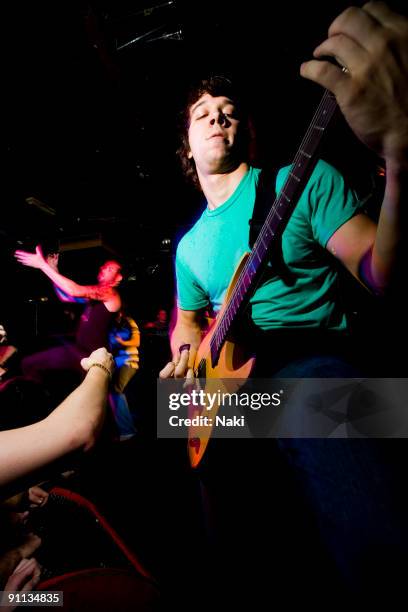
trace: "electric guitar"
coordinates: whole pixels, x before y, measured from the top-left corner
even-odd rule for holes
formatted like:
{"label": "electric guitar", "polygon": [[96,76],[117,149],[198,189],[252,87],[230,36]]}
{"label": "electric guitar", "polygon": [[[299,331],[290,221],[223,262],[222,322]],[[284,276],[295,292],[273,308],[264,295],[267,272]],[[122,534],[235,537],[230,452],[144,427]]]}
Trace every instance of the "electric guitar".
{"label": "electric guitar", "polygon": [[[317,162],[318,149],[327,128],[337,108],[337,102],[332,93],[326,89],[292,163],[291,169],[281,191],[275,199],[250,253],[244,254],[235,272],[228,288],[223,306],[199,347],[194,364],[194,373],[196,378],[205,379],[205,392],[214,393],[218,391],[232,393],[242,386],[242,380],[248,378],[255,364],[255,358],[232,340],[231,333],[255,289],[266,264],[272,248],[280,238],[292,213]],[[206,450],[211,434],[212,426],[208,425],[189,426],[188,450],[191,467],[196,467],[200,462]],[[207,421],[213,423],[219,407],[215,403],[214,407],[206,406],[205,415],[209,417]],[[202,415],[203,407],[190,409],[190,417]]]}

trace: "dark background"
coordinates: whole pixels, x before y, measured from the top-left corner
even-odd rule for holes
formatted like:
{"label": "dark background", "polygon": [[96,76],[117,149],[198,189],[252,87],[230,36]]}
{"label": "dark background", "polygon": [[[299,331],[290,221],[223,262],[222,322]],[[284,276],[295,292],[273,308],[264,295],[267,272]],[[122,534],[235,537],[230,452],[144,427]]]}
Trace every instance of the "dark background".
{"label": "dark background", "polygon": [[[173,257],[177,240],[197,216],[201,196],[184,183],[177,161],[177,115],[190,80],[204,74],[226,72],[240,80],[252,99],[258,136],[258,164],[290,164],[322,93],[321,88],[299,77],[299,66],[325,38],[329,24],[350,2],[273,2],[254,0],[241,5],[227,0],[181,0],[155,8],[145,0],[7,2],[2,3],[1,35],[2,53],[2,103],[1,120],[3,171],[1,186],[0,255],[1,277],[0,321],[6,325],[11,340],[19,347],[19,353],[32,352],[75,325],[74,321],[54,297],[50,281],[38,270],[26,269],[13,260],[15,248],[33,249],[38,242],[48,249],[61,248],[61,271],[81,283],[93,283],[97,267],[108,257],[121,257],[128,275],[124,290],[131,310],[139,324],[154,317],[159,306],[170,308],[174,300]],[[194,586],[193,607],[197,607],[197,561],[202,563],[200,542],[188,533],[199,513],[191,500],[191,473],[187,469],[185,447],[162,439],[158,447],[131,457],[123,449],[117,461],[110,452],[96,456],[84,478],[86,495],[97,503],[152,570],[170,584]],[[261,568],[255,557],[247,558],[268,589],[277,587],[292,597],[294,583],[303,598],[304,588],[323,587],[331,565],[317,561],[320,551],[309,523],[298,541],[300,511],[295,521],[289,513],[279,536],[287,542],[270,548],[264,534],[250,544],[266,550],[272,561]],[[363,195],[376,187],[369,213],[376,216],[382,185],[378,175],[378,160],[356,141],[342,120],[331,129],[322,156],[342,170]],[[353,312],[363,306],[364,340],[375,361],[385,318],[356,286],[346,286]],[[255,515],[259,535],[270,512],[269,485],[261,481],[262,454],[257,443],[230,458],[253,458],[253,471],[245,464],[246,479],[265,496],[261,520]],[[137,376],[136,386],[129,385],[129,404],[138,408],[142,431],[154,432],[151,387],[136,387],[143,378]],[[274,494],[287,474],[274,467]],[[245,583],[246,575],[240,570],[233,578],[233,589]],[[254,520],[252,496],[247,494],[248,514],[235,515]],[[271,582],[271,575],[283,576],[287,567],[291,572],[281,585]],[[160,359],[140,359],[157,373]],[[234,464],[232,486],[241,474]],[[392,325],[399,326],[399,316],[392,311]],[[288,550],[283,567],[279,550]],[[392,364],[390,353],[384,349],[382,357]],[[116,48],[134,39],[139,39],[121,50]],[[27,198],[36,198],[37,205],[27,203]],[[154,376],[144,378],[154,385]],[[303,508],[293,502],[292,510]]]}
{"label": "dark background", "polygon": [[[201,196],[184,182],[175,153],[178,144],[177,116],[191,79],[212,72],[229,74],[239,80],[251,97],[258,136],[257,164],[289,164],[321,96],[321,88],[299,77],[299,63],[310,58],[314,47],[325,38],[329,23],[350,3],[270,3],[258,0],[240,5],[222,0],[164,2],[155,6],[139,0],[72,1],[64,0],[57,2],[7,3],[2,10],[3,82],[2,126],[3,176],[1,197],[0,258],[2,273],[2,319],[13,329],[28,335],[46,331],[55,310],[50,282],[40,272],[17,265],[11,255],[16,248],[33,249],[38,242],[46,248],[61,247],[61,271],[81,283],[93,283],[97,266],[107,257],[118,256],[124,261],[127,279],[124,290],[135,315],[140,319],[153,319],[159,305],[170,309],[174,296],[172,260],[177,240],[196,217]],[[378,160],[355,140],[342,120],[333,129],[322,156],[345,172],[365,194],[376,181]],[[45,296],[49,302],[29,302]],[[35,198],[38,204],[28,204],[27,198]]]}

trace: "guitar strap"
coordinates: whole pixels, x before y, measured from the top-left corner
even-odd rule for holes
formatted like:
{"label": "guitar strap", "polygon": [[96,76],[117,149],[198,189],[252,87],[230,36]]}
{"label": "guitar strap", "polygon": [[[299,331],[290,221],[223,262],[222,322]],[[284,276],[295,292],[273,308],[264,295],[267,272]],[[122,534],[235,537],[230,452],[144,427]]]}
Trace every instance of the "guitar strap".
{"label": "guitar strap", "polygon": [[250,227],[249,234],[249,246],[252,249],[260,231],[276,197],[275,185],[278,168],[263,168],[260,173],[258,183],[255,202],[254,204],[253,215],[249,222]]}

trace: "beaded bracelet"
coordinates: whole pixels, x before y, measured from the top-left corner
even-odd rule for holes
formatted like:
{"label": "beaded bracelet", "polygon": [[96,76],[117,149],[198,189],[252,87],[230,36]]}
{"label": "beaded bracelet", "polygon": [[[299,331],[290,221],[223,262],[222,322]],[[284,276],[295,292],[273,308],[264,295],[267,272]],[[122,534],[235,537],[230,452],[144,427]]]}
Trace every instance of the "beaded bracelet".
{"label": "beaded bracelet", "polygon": [[89,366],[88,371],[94,366],[98,367],[105,371],[108,375],[111,380],[112,376],[112,373],[107,367],[100,363],[94,362]]}

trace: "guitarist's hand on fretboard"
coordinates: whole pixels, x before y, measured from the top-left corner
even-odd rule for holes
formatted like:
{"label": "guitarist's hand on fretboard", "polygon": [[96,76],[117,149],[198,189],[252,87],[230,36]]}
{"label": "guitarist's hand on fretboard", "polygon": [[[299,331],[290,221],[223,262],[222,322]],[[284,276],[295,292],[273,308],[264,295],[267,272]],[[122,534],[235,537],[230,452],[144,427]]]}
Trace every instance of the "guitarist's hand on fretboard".
{"label": "guitarist's hand on fretboard", "polygon": [[[408,18],[394,12],[382,2],[367,2],[362,8],[350,7],[341,13],[332,23],[328,31],[328,38],[315,49],[313,54],[316,59],[304,63],[301,67],[301,75],[316,82],[333,93],[346,120],[357,137],[367,146],[372,149],[382,158],[402,161],[405,165],[408,146],[408,107],[407,100],[408,78]],[[329,57],[336,59],[337,66],[327,61],[317,61]]]}

